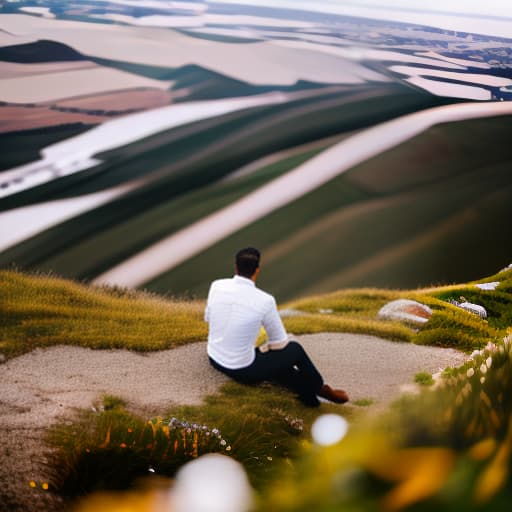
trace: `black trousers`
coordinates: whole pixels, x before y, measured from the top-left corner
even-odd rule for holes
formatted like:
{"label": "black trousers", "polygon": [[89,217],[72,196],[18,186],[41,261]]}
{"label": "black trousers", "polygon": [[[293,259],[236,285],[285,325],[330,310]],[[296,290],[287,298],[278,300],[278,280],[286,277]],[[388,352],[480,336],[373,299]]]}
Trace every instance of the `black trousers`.
{"label": "black trousers", "polygon": [[229,369],[222,366],[210,357],[210,362],[212,366],[240,383],[253,384],[265,381],[275,382],[286,387],[297,394],[300,400],[307,406],[319,406],[317,395],[324,382],[322,377],[299,342],[291,341],[281,350],[270,350],[263,353],[255,348],[255,359],[250,366],[239,369]]}

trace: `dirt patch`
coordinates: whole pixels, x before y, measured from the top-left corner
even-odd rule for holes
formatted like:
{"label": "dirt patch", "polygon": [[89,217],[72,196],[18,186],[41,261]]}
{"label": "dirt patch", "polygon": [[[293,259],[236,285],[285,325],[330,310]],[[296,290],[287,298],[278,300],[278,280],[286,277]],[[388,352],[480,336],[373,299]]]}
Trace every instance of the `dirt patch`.
{"label": "dirt patch", "polygon": [[[36,511],[58,511],[63,505],[59,497],[41,487],[46,482],[51,482],[52,470],[48,463],[48,447],[44,443],[44,435],[48,427],[60,421],[69,421],[78,409],[94,408],[105,394],[120,396],[128,402],[128,409],[148,417],[164,412],[173,404],[200,404],[205,396],[217,392],[227,378],[211,367],[206,356],[206,342],[199,342],[169,350],[144,354],[121,350],[94,350],[68,346],[58,346],[45,349],[38,349],[0,365],[0,379],[2,383],[2,400],[0,404],[0,435],[3,441],[0,450],[0,510],[31,512]],[[371,336],[339,333],[326,333],[294,337],[305,347],[329,385],[347,390],[352,400],[371,399],[375,404],[372,408],[378,410],[400,394],[403,386],[412,384],[414,375],[420,371],[435,372],[447,366],[458,366],[466,360],[466,355],[455,350],[392,342]]]}

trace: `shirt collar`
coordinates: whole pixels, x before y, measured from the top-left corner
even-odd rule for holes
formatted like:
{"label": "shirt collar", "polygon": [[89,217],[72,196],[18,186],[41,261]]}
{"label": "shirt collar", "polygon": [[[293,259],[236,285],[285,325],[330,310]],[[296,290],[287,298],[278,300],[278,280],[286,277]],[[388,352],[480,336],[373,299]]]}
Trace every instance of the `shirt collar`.
{"label": "shirt collar", "polygon": [[243,284],[250,285],[254,287],[255,287],[255,283],[254,281],[250,279],[236,274],[233,278],[235,282],[237,282]]}

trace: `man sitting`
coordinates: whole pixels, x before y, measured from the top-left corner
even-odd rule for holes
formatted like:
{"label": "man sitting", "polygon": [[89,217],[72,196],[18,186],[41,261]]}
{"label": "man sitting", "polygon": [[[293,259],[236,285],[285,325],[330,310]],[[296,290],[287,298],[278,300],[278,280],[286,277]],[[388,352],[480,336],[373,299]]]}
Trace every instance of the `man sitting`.
{"label": "man sitting", "polygon": [[[294,391],[306,406],[319,406],[319,397],[337,403],[345,403],[349,399],[346,391],[333,389],[324,383],[323,379],[303,348],[298,342],[289,340],[278,312],[276,302],[273,296],[257,288],[255,284],[260,271],[260,252],[253,248],[246,248],[237,252],[235,266],[236,274],[233,278],[216,280],[211,284],[205,311],[205,319],[209,324],[207,351],[212,366],[237,381],[246,384],[253,384],[267,380],[276,382]],[[269,340],[258,349],[254,346],[262,325]]]}

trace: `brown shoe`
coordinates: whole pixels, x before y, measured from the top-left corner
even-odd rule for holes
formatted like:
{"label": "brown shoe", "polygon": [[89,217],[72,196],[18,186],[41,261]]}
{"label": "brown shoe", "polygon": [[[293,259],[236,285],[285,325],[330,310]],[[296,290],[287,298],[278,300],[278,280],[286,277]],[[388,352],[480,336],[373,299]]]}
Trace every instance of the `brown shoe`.
{"label": "brown shoe", "polygon": [[348,394],[343,390],[336,389],[332,389],[328,384],[324,384],[318,393],[318,396],[332,402],[340,404],[346,403],[349,399]]}

